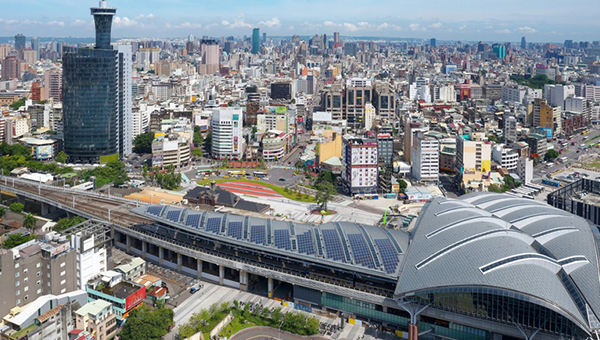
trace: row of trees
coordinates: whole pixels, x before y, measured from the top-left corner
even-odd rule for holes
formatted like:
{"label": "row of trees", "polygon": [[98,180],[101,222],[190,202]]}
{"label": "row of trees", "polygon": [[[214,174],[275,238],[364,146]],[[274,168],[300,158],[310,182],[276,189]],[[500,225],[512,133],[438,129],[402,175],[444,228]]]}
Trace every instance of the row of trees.
{"label": "row of trees", "polygon": [[138,308],[132,310],[127,318],[127,321],[124,325],[120,335],[123,340],[159,340],[168,333],[169,329],[174,325],[174,314],[173,310],[165,307],[164,302],[160,302],[155,309],[153,309],[144,303]]}
{"label": "row of trees", "polygon": [[502,185],[494,184],[490,184],[488,187],[488,191],[493,192],[501,193],[512,190],[512,189],[520,186],[522,182],[516,181],[515,181],[513,177],[509,175],[508,175],[504,177],[504,184]]}
{"label": "row of trees", "polygon": [[100,187],[107,184],[112,182],[116,186],[124,184],[129,178],[123,162],[119,161],[108,161],[104,167],[99,167],[83,172],[81,177],[83,181],[88,181],[92,176],[96,176],[96,186]]}

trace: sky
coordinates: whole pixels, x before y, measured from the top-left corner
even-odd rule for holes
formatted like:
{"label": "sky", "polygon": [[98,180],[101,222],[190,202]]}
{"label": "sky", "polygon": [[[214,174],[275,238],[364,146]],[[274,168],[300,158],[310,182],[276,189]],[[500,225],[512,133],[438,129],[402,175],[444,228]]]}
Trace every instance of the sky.
{"label": "sky", "polygon": [[[577,41],[589,41],[600,40],[600,20],[596,17],[600,11],[600,0],[580,0],[574,3],[562,0],[462,0],[458,1],[440,0],[370,0],[143,0],[108,0],[109,7],[117,7],[112,30],[114,38],[127,38],[144,37],[167,38],[194,36],[251,36],[253,27],[257,27],[270,36],[278,36],[326,34],[333,36],[334,30],[344,36],[367,36],[474,41],[519,41],[523,35],[529,42],[562,42],[566,39]],[[94,37],[93,19],[88,7],[97,7],[98,0],[0,0],[0,36],[12,36],[21,33],[29,37]]]}

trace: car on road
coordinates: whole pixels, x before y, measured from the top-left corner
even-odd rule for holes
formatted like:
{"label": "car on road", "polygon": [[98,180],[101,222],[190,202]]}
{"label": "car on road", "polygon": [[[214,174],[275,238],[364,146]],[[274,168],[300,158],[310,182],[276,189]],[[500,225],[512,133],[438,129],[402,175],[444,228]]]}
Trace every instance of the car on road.
{"label": "car on road", "polygon": [[282,182],[287,180],[284,178],[279,178],[279,181],[283,181]]}
{"label": "car on road", "polygon": [[190,294],[193,294],[200,290],[198,287],[192,287],[190,290]]}

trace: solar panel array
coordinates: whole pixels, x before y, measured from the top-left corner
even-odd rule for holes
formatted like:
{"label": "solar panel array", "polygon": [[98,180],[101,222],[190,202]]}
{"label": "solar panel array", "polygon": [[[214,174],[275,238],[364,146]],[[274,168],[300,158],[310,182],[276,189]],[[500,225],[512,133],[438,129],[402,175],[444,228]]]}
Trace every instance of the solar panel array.
{"label": "solar panel array", "polygon": [[323,247],[321,241],[320,235],[319,234],[318,229],[314,229],[316,244],[317,242],[317,250],[318,256],[323,256]]}
{"label": "solar panel array", "polygon": [[343,260],[343,255],[342,246],[340,241],[339,236],[335,229],[329,229],[322,230],[325,246],[326,251],[327,253],[327,257],[334,260],[339,261]]}
{"label": "solar panel array", "polygon": [[354,257],[355,264],[360,264],[369,268],[374,268],[373,258],[369,250],[366,242],[362,234],[348,234],[348,239],[350,243]]}
{"label": "solar panel array", "polygon": [[297,235],[298,250],[300,253],[304,253],[308,255],[312,255],[315,253],[313,240],[312,237],[312,231],[310,230],[302,234]]}
{"label": "solar panel array", "polygon": [[382,259],[385,271],[389,274],[395,273],[397,266],[399,262],[398,254],[392,242],[388,239],[376,239],[375,243],[379,249],[379,253]]}
{"label": "solar panel array", "polygon": [[290,250],[291,247],[290,242],[289,229],[278,229],[274,231],[274,235],[275,241],[274,243],[277,248],[281,249]]}
{"label": "solar panel array", "polygon": [[358,227],[364,237],[365,240],[368,246],[371,251],[371,254],[373,254],[373,258],[375,265],[375,267],[380,268],[381,266],[380,262],[373,244],[367,232],[364,228],[363,226],[359,225]]}
{"label": "solar panel array", "polygon": [[251,226],[250,237],[250,241],[254,243],[265,245],[266,240],[265,225],[253,225],[255,226]]}
{"label": "solar panel array", "polygon": [[387,235],[396,249],[398,253],[398,254],[402,254],[403,252],[400,246],[397,241],[392,234],[388,229],[383,229],[383,230]]}
{"label": "solar panel array", "polygon": [[249,239],[248,238],[248,227],[249,229],[248,217],[245,217],[244,221],[243,238],[245,240]]}
{"label": "solar panel array", "polygon": [[174,222],[178,222],[179,218],[181,214],[181,210],[173,210],[167,212],[166,219],[170,220]]}
{"label": "solar panel array", "polygon": [[220,223],[221,219],[222,218],[219,217],[215,218],[208,218],[208,220],[206,226],[206,231],[215,233],[216,234],[220,233],[219,232]]}
{"label": "solar panel array", "polygon": [[346,262],[350,262],[351,261],[347,243],[346,242],[346,238],[344,237],[344,233],[341,226],[338,222],[335,222],[334,224],[341,238],[342,246],[342,250],[345,257]]}
{"label": "solar panel array", "polygon": [[160,216],[160,214],[163,208],[162,206],[151,206],[147,208],[147,212],[150,214],[157,215],[155,216]]}
{"label": "solar panel array", "polygon": [[191,215],[186,216],[186,220],[185,225],[188,226],[196,227],[196,229],[199,225],[202,214],[195,214]]}
{"label": "solar panel array", "polygon": [[229,222],[228,230],[227,231],[227,235],[241,240],[242,236],[243,222]]}

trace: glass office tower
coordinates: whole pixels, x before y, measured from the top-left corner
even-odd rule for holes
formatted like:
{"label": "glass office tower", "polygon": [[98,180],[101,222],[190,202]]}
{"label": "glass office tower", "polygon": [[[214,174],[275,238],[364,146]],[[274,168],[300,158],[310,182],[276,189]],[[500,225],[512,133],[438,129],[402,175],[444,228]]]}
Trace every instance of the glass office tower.
{"label": "glass office tower", "polygon": [[100,1],[100,7],[91,9],[96,25],[96,48],[65,48],[63,55],[63,111],[64,133],[64,150],[69,156],[71,162],[84,163],[99,163],[119,159],[118,88],[118,52],[110,46],[110,29],[112,18],[116,13],[116,9],[107,7],[106,1]]}
{"label": "glass office tower", "polygon": [[254,54],[259,54],[260,50],[260,32],[259,28],[255,28],[253,29],[252,42],[252,48],[251,53]]}

